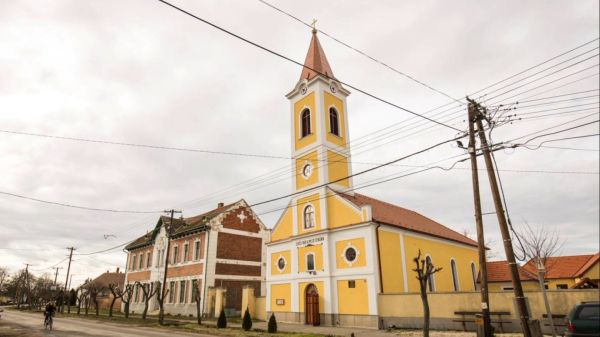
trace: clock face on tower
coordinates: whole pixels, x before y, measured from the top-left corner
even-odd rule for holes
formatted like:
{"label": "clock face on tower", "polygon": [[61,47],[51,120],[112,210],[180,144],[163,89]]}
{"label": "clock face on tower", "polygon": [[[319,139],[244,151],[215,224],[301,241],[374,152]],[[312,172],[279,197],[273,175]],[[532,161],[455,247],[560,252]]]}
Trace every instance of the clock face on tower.
{"label": "clock face on tower", "polygon": [[302,169],[302,174],[303,178],[307,179],[312,175],[313,171],[313,166],[309,163],[308,163],[304,165]]}

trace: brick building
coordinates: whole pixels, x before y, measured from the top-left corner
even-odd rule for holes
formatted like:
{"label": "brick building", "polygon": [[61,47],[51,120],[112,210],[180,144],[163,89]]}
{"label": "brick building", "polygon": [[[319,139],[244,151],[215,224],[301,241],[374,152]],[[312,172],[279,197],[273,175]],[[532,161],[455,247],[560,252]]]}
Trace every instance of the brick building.
{"label": "brick building", "polygon": [[[97,296],[97,300],[99,304],[99,308],[108,310],[112,301],[113,296],[108,287],[112,284],[116,285],[118,288],[123,289],[125,278],[125,274],[117,268],[115,272],[110,272],[108,271],[102,274],[95,279],[90,282],[94,283],[99,290],[99,292]],[[117,311],[121,308],[121,299],[116,299],[114,306],[114,310]]]}
{"label": "brick building", "polygon": [[[171,314],[196,315],[195,295],[196,283],[201,292],[201,310],[204,315],[214,315],[214,298],[212,288],[221,287],[226,289],[224,307],[229,314],[237,314],[241,309],[241,295],[243,286],[252,286],[257,294],[263,293],[263,283],[265,275],[265,267],[263,263],[265,252],[264,243],[268,240],[269,231],[244,200],[227,205],[220,203],[216,209],[193,217],[174,219],[171,227],[169,216],[161,216],[153,230],[131,243],[125,248],[128,253],[125,283],[130,284],[138,283],[161,285],[163,280],[166,258],[168,262],[166,287],[168,291],[165,301],[165,312]],[[143,294],[140,288],[136,286],[129,310],[141,312],[144,306]],[[158,311],[158,303],[155,296],[150,300],[149,313]],[[167,237],[166,227],[170,229],[170,253],[165,257]]]}

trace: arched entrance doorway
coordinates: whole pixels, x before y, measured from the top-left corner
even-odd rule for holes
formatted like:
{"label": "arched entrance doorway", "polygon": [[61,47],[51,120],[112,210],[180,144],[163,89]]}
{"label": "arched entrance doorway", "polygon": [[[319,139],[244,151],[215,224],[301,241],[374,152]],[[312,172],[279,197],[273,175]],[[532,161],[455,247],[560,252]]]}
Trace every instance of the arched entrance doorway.
{"label": "arched entrance doorway", "polygon": [[313,325],[320,325],[319,300],[318,292],[317,288],[313,283],[307,286],[305,293],[305,323]]}

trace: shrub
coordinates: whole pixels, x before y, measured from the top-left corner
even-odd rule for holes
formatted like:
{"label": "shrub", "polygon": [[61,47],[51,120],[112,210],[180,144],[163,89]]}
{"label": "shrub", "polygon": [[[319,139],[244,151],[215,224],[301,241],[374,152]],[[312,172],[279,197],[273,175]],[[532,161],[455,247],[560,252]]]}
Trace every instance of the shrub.
{"label": "shrub", "polygon": [[252,321],[248,308],[246,308],[243,318],[242,326],[245,331],[247,331],[251,329],[252,325]]}
{"label": "shrub", "polygon": [[222,309],[219,315],[217,323],[217,328],[226,328],[227,326],[227,320],[226,318],[224,309]]}
{"label": "shrub", "polygon": [[268,332],[271,333],[276,333],[277,331],[277,324],[276,319],[274,315],[274,313],[273,312],[270,318],[269,317],[268,326]]}

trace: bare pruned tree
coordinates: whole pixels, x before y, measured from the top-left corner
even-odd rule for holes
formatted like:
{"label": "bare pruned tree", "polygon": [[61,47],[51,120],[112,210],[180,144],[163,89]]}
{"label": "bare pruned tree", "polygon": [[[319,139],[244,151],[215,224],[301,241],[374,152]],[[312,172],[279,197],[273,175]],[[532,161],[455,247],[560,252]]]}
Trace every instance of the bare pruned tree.
{"label": "bare pruned tree", "polygon": [[149,306],[149,303],[152,297],[157,293],[159,287],[155,286],[155,283],[149,283],[143,284],[137,280],[136,284],[142,291],[142,298],[144,302],[144,309],[142,315],[142,319],[146,319],[147,314]]}
{"label": "bare pruned tree", "polygon": [[0,267],[0,292],[2,292],[4,288],[4,283],[8,276],[8,269],[5,267]]}
{"label": "bare pruned tree", "polygon": [[421,252],[419,248],[418,256],[413,259],[416,265],[416,268],[412,270],[417,273],[416,279],[418,279],[420,288],[420,294],[423,305],[424,314],[424,318],[423,337],[429,337],[430,312],[427,295],[428,283],[431,279],[432,275],[442,270],[441,266],[440,268],[435,268],[430,259],[421,259]]}
{"label": "bare pruned tree", "polygon": [[126,284],[124,289],[122,291],[121,295],[121,299],[124,305],[124,314],[125,318],[129,318],[129,310],[131,301],[133,298],[134,286],[131,284]]}
{"label": "bare pruned tree", "polygon": [[109,284],[108,287],[109,291],[111,292],[112,296],[111,302],[109,310],[109,317],[113,317],[113,311],[114,305],[117,300],[123,297],[123,293],[119,287],[118,284]]}
{"label": "bare pruned tree", "polygon": [[81,311],[82,304],[85,306],[87,302],[87,289],[82,286],[82,287],[79,288],[78,298],[77,299],[78,303],[77,308],[77,315],[80,315]]}
{"label": "bare pruned tree", "polygon": [[169,292],[169,290],[165,285],[164,287],[164,291],[163,293],[162,289],[158,289],[158,288],[162,288],[162,285],[159,283],[157,283],[157,288],[158,290],[157,295],[157,301],[159,305],[159,310],[158,321],[161,326],[164,322],[164,318],[165,314],[164,313],[164,302],[165,298]]}
{"label": "bare pruned tree", "polygon": [[551,231],[543,226],[538,226],[535,229],[530,226],[529,223],[525,222],[518,234],[523,246],[519,248],[526,259],[533,260],[538,268],[542,267],[547,272],[553,268],[552,263],[547,260],[551,257],[558,255],[565,241],[561,240],[557,231]]}

